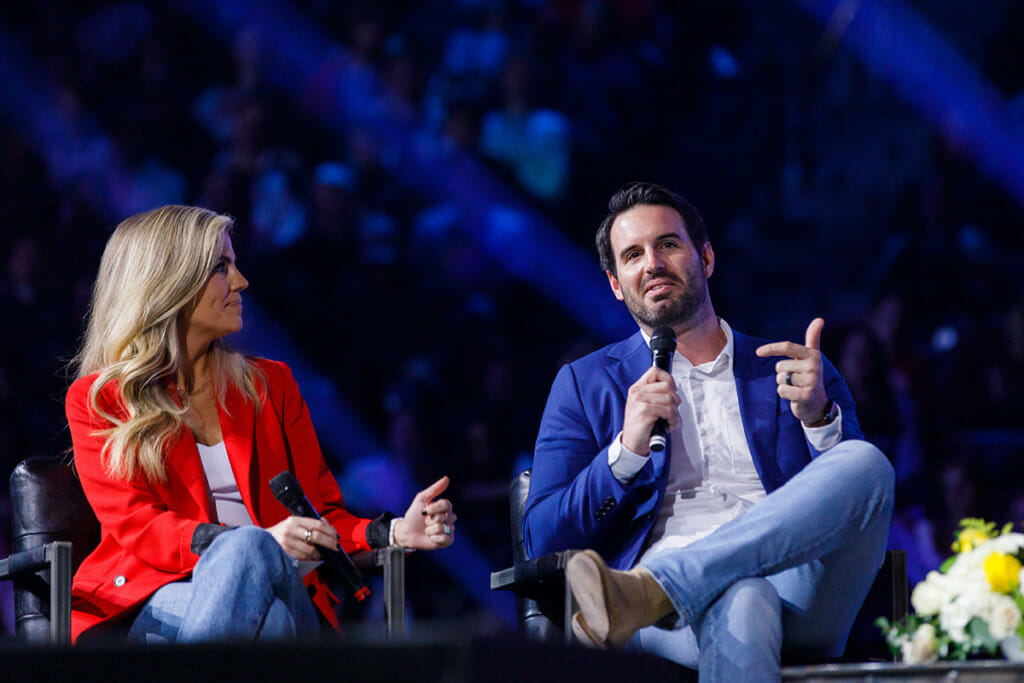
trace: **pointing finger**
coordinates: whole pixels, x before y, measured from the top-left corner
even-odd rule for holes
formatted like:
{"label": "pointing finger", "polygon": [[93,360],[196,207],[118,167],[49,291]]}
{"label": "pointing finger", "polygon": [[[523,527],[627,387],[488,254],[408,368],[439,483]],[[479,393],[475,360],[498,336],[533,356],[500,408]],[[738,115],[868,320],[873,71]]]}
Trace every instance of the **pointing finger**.
{"label": "pointing finger", "polygon": [[801,345],[791,342],[785,341],[772,343],[761,346],[756,349],[756,355],[760,357],[777,356],[785,356],[799,360],[810,357],[807,348]]}

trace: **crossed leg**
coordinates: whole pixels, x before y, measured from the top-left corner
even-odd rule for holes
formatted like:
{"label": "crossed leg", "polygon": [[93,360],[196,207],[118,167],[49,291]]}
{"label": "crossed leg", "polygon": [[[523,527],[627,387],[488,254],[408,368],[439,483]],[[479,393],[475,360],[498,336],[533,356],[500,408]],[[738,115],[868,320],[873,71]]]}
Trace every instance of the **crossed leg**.
{"label": "crossed leg", "polygon": [[707,537],[685,547],[662,552],[637,565],[650,572],[676,610],[672,629],[653,626],[639,630],[628,646],[649,650],[685,665],[699,667],[703,680],[737,680],[736,666],[743,666],[743,680],[777,680],[782,647],[814,656],[838,656],[843,650],[848,632],[881,563],[891,517],[894,479],[892,467],[880,450],[864,441],[845,441],[813,461],[787,483]]}

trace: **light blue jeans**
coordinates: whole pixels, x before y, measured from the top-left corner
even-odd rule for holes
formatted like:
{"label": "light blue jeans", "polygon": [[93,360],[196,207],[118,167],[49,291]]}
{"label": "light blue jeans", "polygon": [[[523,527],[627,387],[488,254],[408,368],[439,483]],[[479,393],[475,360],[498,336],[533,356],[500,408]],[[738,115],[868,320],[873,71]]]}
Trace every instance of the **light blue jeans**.
{"label": "light blue jeans", "polygon": [[863,441],[844,441],[815,459],[783,486],[710,535],[687,546],[659,553],[639,564],[649,570],[672,601],[679,618],[671,629],[665,623],[639,630],[627,646],[657,654],[700,671],[700,681],[778,681],[782,651],[823,658],[841,656],[851,626],[883,560],[893,505],[894,470],[877,447]]}
{"label": "light blue jeans", "polygon": [[204,552],[195,567],[191,579],[168,584],[155,592],[132,623],[127,639],[130,643],[166,643],[223,640],[283,639],[319,633],[319,619],[297,570],[297,564],[264,529],[254,527],[241,527],[218,535]]}

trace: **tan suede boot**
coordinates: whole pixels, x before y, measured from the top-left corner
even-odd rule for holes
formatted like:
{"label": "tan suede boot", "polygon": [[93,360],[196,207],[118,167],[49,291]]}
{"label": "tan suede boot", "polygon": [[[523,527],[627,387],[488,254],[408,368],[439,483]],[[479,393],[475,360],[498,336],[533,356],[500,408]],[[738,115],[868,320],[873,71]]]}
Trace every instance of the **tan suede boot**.
{"label": "tan suede boot", "polygon": [[581,608],[573,617],[573,631],[577,638],[586,644],[603,648],[624,646],[638,629],[651,625],[675,610],[667,596],[649,572],[643,568],[621,571],[609,569],[599,554],[592,550],[586,550],[574,555],[567,564],[566,573],[570,588]]}

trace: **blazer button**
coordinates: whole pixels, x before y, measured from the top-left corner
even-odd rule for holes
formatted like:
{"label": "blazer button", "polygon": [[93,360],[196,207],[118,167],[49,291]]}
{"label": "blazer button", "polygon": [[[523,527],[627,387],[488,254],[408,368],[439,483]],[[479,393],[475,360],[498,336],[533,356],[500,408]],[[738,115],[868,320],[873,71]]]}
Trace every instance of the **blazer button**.
{"label": "blazer button", "polygon": [[125,585],[126,581],[126,577],[123,575],[118,575],[114,580],[114,585],[117,587],[121,587]]}
{"label": "blazer button", "polygon": [[648,521],[653,520],[654,518],[654,513],[652,512],[650,512],[645,515],[645,516]]}

